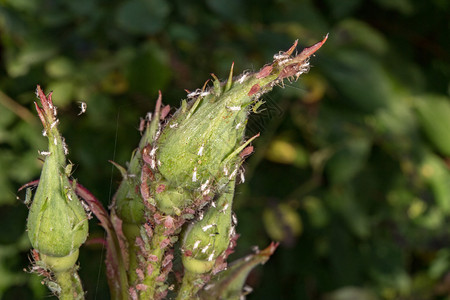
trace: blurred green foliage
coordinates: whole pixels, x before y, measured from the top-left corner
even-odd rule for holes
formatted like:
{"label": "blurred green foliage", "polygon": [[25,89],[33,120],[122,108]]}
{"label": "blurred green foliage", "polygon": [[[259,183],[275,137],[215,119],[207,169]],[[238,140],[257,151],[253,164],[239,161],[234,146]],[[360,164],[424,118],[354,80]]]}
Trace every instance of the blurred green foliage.
{"label": "blurred green foliage", "polygon": [[[291,83],[267,96],[265,110],[253,117],[250,134],[262,130],[262,136],[256,143],[256,152],[247,163],[247,182],[239,187],[236,205],[240,234],[236,257],[248,252],[252,245],[267,246],[275,229],[283,244],[268,263],[250,276],[249,283],[256,289],[247,299],[445,299],[450,293],[450,85],[450,2],[446,0],[415,1],[411,0],[321,0],[239,1],[235,0],[175,1],[151,0],[108,1],[104,0],[0,0],[0,297],[7,299],[41,299],[50,295],[37,278],[21,271],[27,266],[28,244],[24,231],[27,208],[16,199],[16,190],[23,184],[38,177],[41,165],[36,151],[46,149],[33,105],[36,83],[54,92],[54,101],[60,110],[61,128],[71,151],[69,157],[77,165],[74,176],[107,205],[119,179],[107,160],[125,163],[139,140],[139,117],[152,110],[158,90],[162,90],[164,102],[176,107],[185,95],[184,89],[192,90],[203,85],[212,71],[224,79],[233,60],[237,72],[258,69],[280,50],[286,50],[296,38],[302,46],[312,45],[329,32],[329,40],[312,61],[313,69],[296,83]],[[108,299],[101,245],[86,245],[80,254],[81,274],[89,299]],[[80,101],[87,102],[87,113],[78,117]],[[100,229],[94,229],[91,238],[103,236]]]}

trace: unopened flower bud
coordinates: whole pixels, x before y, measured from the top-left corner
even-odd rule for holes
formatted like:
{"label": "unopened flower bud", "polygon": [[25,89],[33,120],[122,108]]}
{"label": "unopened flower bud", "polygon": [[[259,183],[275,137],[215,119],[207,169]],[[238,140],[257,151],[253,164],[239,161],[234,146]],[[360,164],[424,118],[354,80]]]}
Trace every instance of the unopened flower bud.
{"label": "unopened flower bud", "polygon": [[268,92],[277,84],[281,84],[285,78],[297,78],[309,68],[309,57],[322,46],[326,39],[304,50],[297,56],[291,56],[296,46],[297,42],[287,51],[275,56],[273,63],[264,67],[258,72],[250,74],[245,73],[237,78],[233,79],[233,67],[226,83],[222,83],[214,76],[213,87],[206,89],[206,83],[202,90],[188,94],[189,101],[183,101],[182,105],[165,127],[156,143],[157,148],[156,157],[158,163],[156,167],[165,179],[173,186],[180,186],[192,189],[198,188],[206,181],[213,181],[222,185],[233,179],[237,172],[233,172],[240,166],[241,160],[238,154],[245,148],[244,135],[249,113],[252,109],[256,109],[261,105],[260,96]]}
{"label": "unopened flower bud", "polygon": [[78,249],[85,241],[88,235],[88,219],[85,211],[80,201],[75,193],[74,188],[68,178],[67,171],[71,169],[66,164],[65,153],[67,149],[65,144],[57,129],[56,111],[51,100],[51,94],[47,98],[39,86],[37,92],[41,100],[42,108],[36,104],[36,108],[49,140],[48,154],[45,159],[39,183],[30,208],[27,225],[28,235],[32,245],[40,254],[42,261],[55,272],[64,271],[74,266],[78,256]]}
{"label": "unopened flower bud", "polygon": [[235,181],[233,179],[227,186],[221,195],[215,201],[214,199],[204,216],[189,226],[184,234],[182,247],[183,251],[182,261],[185,269],[193,273],[202,273],[209,272],[213,267],[217,258],[228,248],[230,241],[230,236],[233,232],[232,225],[231,209],[234,192]]}

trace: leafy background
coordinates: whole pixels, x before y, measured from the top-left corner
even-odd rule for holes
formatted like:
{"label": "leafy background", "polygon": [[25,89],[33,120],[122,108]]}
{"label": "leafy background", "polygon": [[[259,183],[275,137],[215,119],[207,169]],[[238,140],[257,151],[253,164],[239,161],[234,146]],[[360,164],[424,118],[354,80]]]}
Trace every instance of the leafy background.
{"label": "leafy background", "polygon": [[[247,299],[446,299],[450,292],[450,97],[450,2],[446,0],[347,0],[335,1],[253,0],[249,1],[227,0],[185,1],[143,0],[114,1],[100,0],[0,0],[0,298],[5,299],[50,299],[49,293],[40,283],[40,279],[22,271],[28,265],[29,243],[24,231],[27,209],[17,198],[17,189],[23,184],[38,177],[41,165],[36,151],[46,147],[33,106],[35,86],[40,83],[46,91],[53,90],[61,121],[61,128],[70,148],[70,159],[76,164],[75,177],[107,205],[119,179],[107,159],[125,163],[140,138],[137,130],[140,118],[153,108],[158,90],[162,90],[164,102],[176,107],[188,91],[202,86],[212,72],[225,79],[231,63],[235,61],[235,71],[256,70],[271,60],[273,54],[286,49],[298,38],[301,47],[312,45],[329,32],[329,40],[311,61],[314,68],[297,83],[290,83],[266,96],[266,109],[253,117],[248,134],[263,132],[256,144],[256,152],[247,163],[246,183],[239,187],[235,208],[239,220],[238,231],[241,235],[235,258],[248,253],[253,245],[265,246],[273,239],[282,239],[282,244],[270,261],[250,275],[249,283],[255,290]],[[81,255],[81,274],[90,299],[109,299],[102,263],[104,252],[99,245],[85,245]],[[78,117],[80,100],[88,103],[87,113]],[[102,231],[92,221],[91,237],[102,236]]]}

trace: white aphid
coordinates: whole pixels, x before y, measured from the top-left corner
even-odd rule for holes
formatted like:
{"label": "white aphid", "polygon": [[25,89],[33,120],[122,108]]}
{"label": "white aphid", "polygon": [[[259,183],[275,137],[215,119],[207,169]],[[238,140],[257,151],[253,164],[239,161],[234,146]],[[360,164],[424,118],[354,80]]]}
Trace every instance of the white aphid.
{"label": "white aphid", "polygon": [[206,253],[206,252],[210,246],[210,244],[206,245],[201,251],[202,253]]}
{"label": "white aphid", "polygon": [[213,227],[213,225],[211,224],[207,225],[206,225],[202,227],[202,230],[205,232],[209,229]]}
{"label": "white aphid", "polygon": [[241,170],[240,175],[241,183],[244,183],[245,182],[245,178],[243,170],[242,172]]}
{"label": "white aphid", "polygon": [[224,213],[225,213],[229,206],[229,205],[230,204],[226,203],[222,210],[220,211]]}
{"label": "white aphid", "polygon": [[198,156],[202,156],[204,148],[204,144],[202,144],[198,151],[198,155],[197,153]]}
{"label": "white aphid", "polygon": [[55,127],[59,122],[59,119],[56,119],[51,125],[50,127],[51,129]]}
{"label": "white aphid", "polygon": [[201,191],[204,191],[207,187],[209,183],[209,179],[208,181],[207,179],[205,183],[201,185],[201,188],[200,186]]}
{"label": "white aphid", "polygon": [[195,166],[192,177],[192,182],[196,182],[197,180],[197,169]]}
{"label": "white aphid", "polygon": [[239,111],[241,110],[241,106],[226,106],[227,109],[231,111]]}
{"label": "white aphid", "polygon": [[193,248],[194,249],[196,249],[199,245],[201,241],[199,240],[198,240],[194,243]]}
{"label": "white aphid", "polygon": [[238,170],[236,167],[231,174],[230,173],[229,180],[232,180],[236,175],[238,171]]}
{"label": "white aphid", "polygon": [[80,102],[80,114],[79,112],[78,116],[85,113],[87,109],[87,104],[84,102]]}
{"label": "white aphid", "polygon": [[245,80],[247,76],[247,74],[243,74],[239,80],[238,81],[241,85]]}
{"label": "white aphid", "polygon": [[156,150],[159,148],[157,147],[154,148],[153,147],[149,154],[151,157],[154,157],[156,153]]}

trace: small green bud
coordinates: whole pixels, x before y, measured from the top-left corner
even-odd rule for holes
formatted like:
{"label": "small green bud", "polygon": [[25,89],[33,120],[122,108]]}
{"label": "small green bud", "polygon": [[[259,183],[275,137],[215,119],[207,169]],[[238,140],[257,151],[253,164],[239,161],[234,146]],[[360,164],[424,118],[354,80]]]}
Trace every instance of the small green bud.
{"label": "small green bud", "polygon": [[161,180],[153,185],[152,189],[154,192],[154,198],[156,202],[156,205],[161,212],[168,215],[179,215],[183,209],[192,203],[191,196],[185,189],[178,187],[171,187],[168,182]]}
{"label": "small green bud", "polygon": [[37,93],[41,100],[43,108],[36,106],[39,116],[44,126],[44,131],[49,140],[49,145],[38,186],[29,212],[27,225],[28,235],[32,245],[40,254],[43,261],[57,271],[67,270],[73,266],[78,256],[78,249],[85,241],[88,235],[88,219],[85,211],[73,188],[66,174],[68,169],[66,162],[65,155],[67,148],[57,129],[56,111],[51,100],[51,93],[47,98],[38,85]]}
{"label": "small green bud", "polygon": [[183,251],[182,261],[185,269],[193,273],[202,273],[209,272],[213,267],[217,258],[228,248],[230,241],[230,236],[233,232],[232,227],[231,207],[234,194],[235,181],[233,180],[228,184],[226,188],[216,201],[211,202],[211,205],[203,217],[194,223],[189,225],[184,234],[182,247]]}

